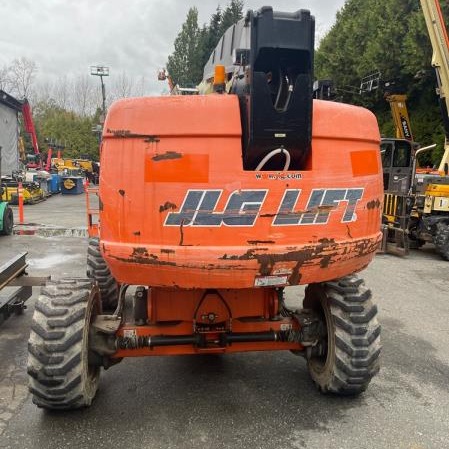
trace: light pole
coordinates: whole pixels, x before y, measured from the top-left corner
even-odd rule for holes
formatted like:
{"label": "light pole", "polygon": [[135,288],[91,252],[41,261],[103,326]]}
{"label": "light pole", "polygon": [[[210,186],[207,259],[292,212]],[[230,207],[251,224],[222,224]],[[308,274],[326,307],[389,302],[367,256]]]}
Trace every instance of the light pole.
{"label": "light pole", "polygon": [[103,123],[106,116],[106,105],[105,86],[103,80],[104,75],[105,76],[109,76],[109,67],[103,66],[92,66],[90,67],[91,71],[91,75],[98,76],[99,76],[101,81],[102,97],[102,98]]}

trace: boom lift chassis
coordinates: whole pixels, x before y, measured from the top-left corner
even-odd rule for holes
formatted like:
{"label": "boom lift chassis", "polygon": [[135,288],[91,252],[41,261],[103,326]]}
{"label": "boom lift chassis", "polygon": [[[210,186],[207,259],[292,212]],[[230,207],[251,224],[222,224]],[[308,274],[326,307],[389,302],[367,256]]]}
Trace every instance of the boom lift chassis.
{"label": "boom lift chassis", "polygon": [[[128,357],[159,355],[214,354],[287,349],[306,358],[309,374],[321,392],[352,396],[363,392],[379,369],[380,329],[370,291],[356,274],[371,261],[380,241],[380,209],[383,192],[380,166],[378,126],[374,116],[363,108],[312,101],[314,19],[306,9],[284,14],[263,6],[228,29],[204,69],[202,93],[211,87],[216,94],[134,99],[126,107],[119,101],[109,109],[103,132],[98,214],[93,211],[94,197],[88,206],[89,238],[86,279],[72,278],[47,282],[36,302],[29,342],[28,375],[35,405],[49,409],[73,409],[91,405],[98,387],[100,371]],[[284,287],[308,283],[301,309],[288,308],[284,302]],[[146,164],[126,165],[142,157]],[[333,177],[322,176],[333,166]],[[315,125],[312,133],[312,108]]]}

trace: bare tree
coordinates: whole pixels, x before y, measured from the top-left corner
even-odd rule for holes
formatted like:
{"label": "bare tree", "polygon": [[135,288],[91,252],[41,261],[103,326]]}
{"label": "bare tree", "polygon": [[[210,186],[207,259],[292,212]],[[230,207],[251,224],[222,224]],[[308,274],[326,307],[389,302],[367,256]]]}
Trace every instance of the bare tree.
{"label": "bare tree", "polygon": [[1,68],[0,69],[0,89],[7,92],[10,88],[10,71],[9,67],[5,65]]}
{"label": "bare tree", "polygon": [[89,115],[94,110],[97,103],[95,102],[96,93],[93,87],[91,78],[87,75],[78,75],[75,80],[73,86],[74,101],[73,106],[76,112],[83,116]]}
{"label": "bare tree", "polygon": [[130,97],[132,94],[134,86],[134,80],[131,78],[124,71],[117,76],[114,80],[112,88],[112,98],[117,99]]}
{"label": "bare tree", "polygon": [[142,75],[137,82],[134,90],[133,95],[137,97],[140,97],[145,95],[145,88],[146,80],[144,76]]}
{"label": "bare tree", "polygon": [[[20,98],[27,97],[33,105],[41,102],[47,104],[52,104],[68,111],[72,111],[82,116],[93,115],[102,104],[102,92],[100,83],[97,84],[95,79],[86,74],[74,75],[62,75],[52,80],[38,79],[34,82],[37,70],[36,63],[24,57],[15,60],[9,65],[5,65],[0,68],[0,88]],[[115,99],[145,95],[147,81],[144,76],[134,78],[124,71],[113,78],[109,78],[106,87],[106,104],[110,105]]]}
{"label": "bare tree", "polygon": [[27,98],[31,101],[31,104],[36,104],[41,101],[46,103],[50,101],[53,97],[53,91],[54,87],[52,82],[47,80],[48,81],[43,81],[39,82],[34,86],[33,91],[31,98]]}
{"label": "bare tree", "polygon": [[11,88],[12,93],[16,95],[20,98],[26,98],[30,95],[32,86],[37,69],[36,63],[32,60],[28,59],[24,57],[22,57],[13,61],[9,69],[10,74]]}
{"label": "bare tree", "polygon": [[57,79],[54,85],[53,95],[56,103],[58,106],[64,109],[71,109],[73,105],[73,96],[71,99],[70,90],[72,86],[72,83],[68,76],[64,74]]}

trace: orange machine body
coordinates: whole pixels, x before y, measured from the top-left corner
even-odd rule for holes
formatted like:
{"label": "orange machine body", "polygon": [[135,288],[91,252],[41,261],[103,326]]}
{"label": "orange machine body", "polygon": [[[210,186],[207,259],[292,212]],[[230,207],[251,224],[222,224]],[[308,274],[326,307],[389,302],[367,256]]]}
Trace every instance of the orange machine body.
{"label": "orange machine body", "polygon": [[[379,327],[370,291],[355,274],[371,263],[382,240],[381,223],[384,195],[379,132],[376,117],[364,108],[329,101],[313,100],[314,19],[308,11],[278,12],[267,6],[249,13],[224,33],[204,68],[202,84],[190,94],[122,99],[110,105],[103,128],[98,189],[86,188],[89,235],[87,258],[88,282],[73,279],[49,284],[39,299],[30,345],[30,373],[35,403],[50,408],[72,408],[91,404],[100,367],[108,368],[126,357],[196,354],[219,354],[254,351],[288,350],[306,358],[310,375],[321,391],[352,395],[363,392],[379,368]],[[98,216],[89,201],[89,193],[98,195]],[[308,284],[304,290],[291,288],[287,297],[286,288]],[[221,70],[226,77],[215,76]]]}
{"label": "orange machine body", "polygon": [[[282,287],[336,279],[365,268],[374,256],[381,238],[380,227],[383,192],[377,121],[370,112],[362,108],[329,102],[314,101],[312,149],[305,169],[298,171],[244,171],[242,161],[240,112],[237,95],[204,95],[120,100],[110,108],[105,125],[101,153],[99,237],[101,251],[115,279],[121,284],[149,286],[145,324],[137,326],[132,321],[124,322],[116,332],[121,344],[113,357],[283,349],[303,350],[301,343],[270,337],[300,331],[300,323],[291,317],[279,317]],[[151,346],[148,339],[176,337],[187,344]],[[128,348],[129,336],[136,342],[143,338],[148,343],[140,347]],[[220,338],[231,333],[237,335],[235,344],[224,343]],[[244,341],[246,334],[257,341]],[[192,341],[201,336],[201,345]]]}
{"label": "orange machine body", "polygon": [[241,289],[262,286],[298,285],[335,279],[362,269],[372,260],[380,239],[380,219],[383,193],[377,122],[371,112],[358,107],[314,100],[312,147],[306,169],[299,171],[271,172],[267,171],[244,171],[242,164],[240,111],[236,95],[217,95],[206,96],[160,97],[122,100],[112,105],[105,124],[101,155],[102,171],[100,181],[100,236],[102,253],[116,279],[121,283],[181,289],[228,288]]}

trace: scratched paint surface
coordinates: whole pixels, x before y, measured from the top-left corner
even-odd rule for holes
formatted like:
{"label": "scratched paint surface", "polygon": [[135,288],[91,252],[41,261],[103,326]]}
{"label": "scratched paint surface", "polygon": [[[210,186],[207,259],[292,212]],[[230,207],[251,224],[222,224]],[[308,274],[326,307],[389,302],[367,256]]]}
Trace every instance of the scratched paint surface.
{"label": "scratched paint surface", "polygon": [[[312,152],[304,169],[292,172],[266,172],[244,171],[242,165],[240,113],[236,96],[198,96],[179,99],[161,98],[128,100],[116,103],[108,115],[102,150],[100,193],[102,208],[100,217],[102,250],[114,276],[121,282],[159,286],[245,288],[253,286],[255,277],[287,272],[289,285],[332,279],[364,268],[371,260],[379,243],[383,190],[380,172],[379,133],[374,116],[364,109],[318,101],[314,103]],[[211,117],[227,117],[223,121]]]}

